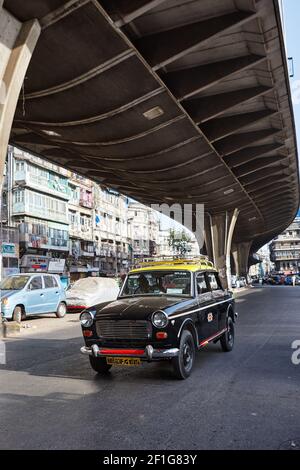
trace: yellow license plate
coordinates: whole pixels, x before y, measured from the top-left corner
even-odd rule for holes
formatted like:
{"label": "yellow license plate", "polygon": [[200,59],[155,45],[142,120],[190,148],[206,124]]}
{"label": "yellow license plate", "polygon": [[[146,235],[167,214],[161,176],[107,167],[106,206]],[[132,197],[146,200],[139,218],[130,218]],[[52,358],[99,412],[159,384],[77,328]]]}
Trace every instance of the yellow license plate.
{"label": "yellow license plate", "polygon": [[107,364],[112,365],[132,366],[136,366],[141,364],[141,362],[140,358],[119,357],[106,357],[106,360]]}

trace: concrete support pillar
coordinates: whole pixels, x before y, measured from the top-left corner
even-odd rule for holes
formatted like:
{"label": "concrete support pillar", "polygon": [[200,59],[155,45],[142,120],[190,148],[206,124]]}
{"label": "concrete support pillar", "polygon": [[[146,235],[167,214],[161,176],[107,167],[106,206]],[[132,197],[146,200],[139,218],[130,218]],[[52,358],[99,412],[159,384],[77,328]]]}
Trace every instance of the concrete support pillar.
{"label": "concrete support pillar", "polygon": [[237,277],[238,276],[240,276],[247,277],[248,271],[248,262],[251,245],[252,241],[247,241],[249,242],[243,242],[235,244],[235,242],[232,246],[232,254],[234,259],[236,270]]}
{"label": "concrete support pillar", "polygon": [[204,220],[204,240],[206,249],[206,253],[209,259],[213,261],[214,259],[213,247],[212,242],[211,223],[211,219],[209,215],[205,213]]}
{"label": "concrete support pillar", "polygon": [[17,103],[27,69],[40,34],[41,28],[37,20],[31,20],[23,24],[19,22],[3,9],[0,9],[0,81],[1,85],[0,122],[0,177],[2,181],[8,143]]}
{"label": "concrete support pillar", "polygon": [[[40,35],[41,29],[39,22],[35,19],[22,23],[15,18],[3,8],[3,1],[0,0],[0,190],[2,193],[2,188],[4,169],[9,139],[14,116],[19,96],[25,76],[31,57]],[[0,257],[1,266],[2,269],[2,261]],[[1,269],[0,271],[0,280],[1,278]],[[0,323],[0,330],[2,326]],[[0,322],[2,321],[0,316]]]}
{"label": "concrete support pillar", "polygon": [[218,269],[222,283],[224,288],[231,288],[231,276],[230,257],[233,234],[238,215],[238,210],[236,209],[231,213],[228,212],[209,216],[210,222],[209,226],[206,224],[206,239],[210,239],[212,258],[217,269]]}

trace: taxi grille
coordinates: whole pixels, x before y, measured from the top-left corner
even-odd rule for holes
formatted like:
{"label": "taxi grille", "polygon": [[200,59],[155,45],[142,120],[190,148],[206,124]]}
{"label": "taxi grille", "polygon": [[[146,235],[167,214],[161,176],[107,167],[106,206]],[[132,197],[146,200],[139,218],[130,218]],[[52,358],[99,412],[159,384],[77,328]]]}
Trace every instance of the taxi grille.
{"label": "taxi grille", "polygon": [[118,340],[141,340],[150,338],[152,330],[150,322],[142,320],[97,320],[96,325],[97,335],[101,338],[105,339]]}

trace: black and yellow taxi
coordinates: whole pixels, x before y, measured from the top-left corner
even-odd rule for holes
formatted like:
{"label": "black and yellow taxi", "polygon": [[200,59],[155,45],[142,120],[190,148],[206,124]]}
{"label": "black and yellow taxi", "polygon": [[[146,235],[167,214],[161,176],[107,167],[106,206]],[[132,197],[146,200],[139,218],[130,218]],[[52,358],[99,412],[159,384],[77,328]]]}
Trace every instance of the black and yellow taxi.
{"label": "black and yellow taxi", "polygon": [[231,351],[234,344],[234,324],[236,319],[235,304],[232,293],[222,288],[218,273],[211,262],[202,257],[195,259],[154,260],[143,263],[128,273],[116,301],[102,303],[85,310],[80,317],[85,344],[80,351],[89,356],[91,366],[97,373],[105,373],[114,365],[139,365],[143,361],[168,361],[172,364],[176,378],[185,379],[190,375],[195,361],[196,352],[212,342],[219,342],[223,351]]}

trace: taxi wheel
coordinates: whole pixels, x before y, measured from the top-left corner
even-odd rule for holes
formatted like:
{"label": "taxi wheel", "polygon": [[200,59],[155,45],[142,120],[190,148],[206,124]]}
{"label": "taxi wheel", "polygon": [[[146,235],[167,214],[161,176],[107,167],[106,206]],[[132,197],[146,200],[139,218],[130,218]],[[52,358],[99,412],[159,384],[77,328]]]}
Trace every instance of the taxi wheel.
{"label": "taxi wheel", "polygon": [[173,368],[175,375],[178,379],[184,380],[184,379],[188,378],[191,373],[194,364],[195,358],[195,345],[193,336],[191,332],[187,330],[184,330],[181,336],[179,352],[178,356],[173,358],[172,361]]}
{"label": "taxi wheel", "polygon": [[93,370],[97,372],[98,373],[104,373],[108,372],[112,365],[108,364],[107,363],[105,358],[98,358],[91,356],[89,356],[90,364]]}
{"label": "taxi wheel", "polygon": [[20,323],[21,323],[22,320],[25,320],[26,316],[25,312],[23,311],[22,307],[18,306],[16,306],[13,312],[13,316],[12,317],[13,321]]}
{"label": "taxi wheel", "polygon": [[221,338],[220,341],[222,350],[225,352],[228,352],[232,350],[234,345],[234,324],[232,318],[229,316],[227,319],[227,330]]}
{"label": "taxi wheel", "polygon": [[63,318],[66,314],[67,308],[65,303],[63,302],[61,302],[58,307],[56,313],[56,317],[59,318]]}

